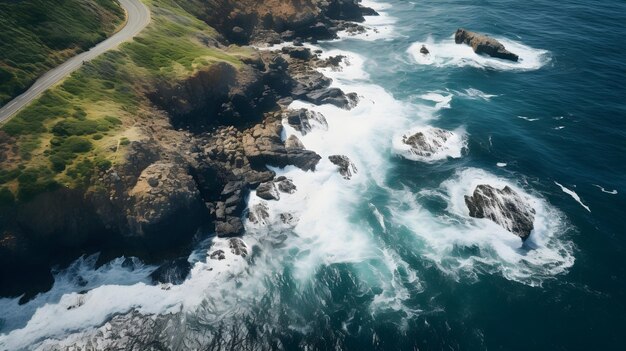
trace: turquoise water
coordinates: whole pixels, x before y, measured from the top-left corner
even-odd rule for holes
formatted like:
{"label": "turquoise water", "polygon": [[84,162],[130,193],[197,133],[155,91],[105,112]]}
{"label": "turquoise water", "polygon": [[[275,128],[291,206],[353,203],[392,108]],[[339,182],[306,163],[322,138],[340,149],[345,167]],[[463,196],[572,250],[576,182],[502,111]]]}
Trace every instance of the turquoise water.
{"label": "turquoise water", "polygon": [[[361,102],[351,111],[296,102],[292,108],[307,107],[326,115],[328,127],[319,126],[305,136],[298,135],[306,146],[323,155],[346,154],[359,170],[352,180],[342,179],[325,159],[314,174],[289,167],[276,172],[292,178],[299,191],[267,205],[270,217],[262,224],[247,223],[244,239],[251,254],[245,259],[228,254],[225,261],[207,260],[206,253],[229,244],[213,237],[199,245],[190,259],[195,265],[190,279],[181,285],[164,288],[141,283],[150,266],[128,271],[118,260],[96,270],[87,259],[59,275],[54,290],[22,307],[9,300],[0,301],[12,320],[5,320],[0,346],[10,349],[37,345],[44,340],[66,339],[60,345],[92,340],[115,343],[99,326],[113,315],[133,310],[168,321],[170,328],[121,323],[145,344],[176,348],[299,349],[391,350],[438,349],[618,349],[626,340],[626,228],[621,217],[626,207],[626,63],[622,56],[626,53],[626,4],[622,1],[390,1],[372,3],[384,16],[368,21],[379,33],[320,44],[327,54],[345,54],[349,63],[341,72],[327,72],[339,87],[360,94]],[[489,221],[469,218],[462,198],[481,183],[512,186],[538,210],[533,233],[526,243]],[[410,130],[426,130],[430,125],[455,132],[456,142],[439,159],[413,160],[403,158],[394,141]],[[453,44],[452,35],[458,27],[491,34],[523,58],[519,65],[479,57]],[[80,296],[73,287],[72,274],[84,274],[92,291]],[[430,58],[415,54],[423,42],[431,51]],[[249,208],[262,203],[252,193]],[[295,219],[286,223],[279,218],[286,212]]]}

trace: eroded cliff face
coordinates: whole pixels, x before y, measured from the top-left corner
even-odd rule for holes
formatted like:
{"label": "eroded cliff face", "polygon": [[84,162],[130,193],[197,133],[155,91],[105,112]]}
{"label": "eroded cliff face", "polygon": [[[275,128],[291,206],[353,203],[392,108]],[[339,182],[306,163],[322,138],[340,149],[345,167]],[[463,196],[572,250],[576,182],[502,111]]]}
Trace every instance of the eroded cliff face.
{"label": "eroded cliff face", "polygon": [[[293,48],[274,52],[262,51],[245,58],[240,66],[220,61],[183,80],[155,82],[144,92],[153,105],[141,112],[141,123],[133,127],[134,139],[121,156],[123,160],[109,169],[96,173],[86,187],[78,189],[58,189],[44,193],[25,203],[6,205],[0,209],[0,281],[13,284],[0,284],[0,294],[4,296],[44,290],[52,284],[49,265],[68,263],[82,253],[101,252],[104,258],[122,254],[135,255],[152,263],[179,256],[189,247],[192,237],[199,231],[229,237],[243,234],[243,215],[247,193],[262,183],[272,181],[275,175],[265,165],[279,166],[294,165],[308,171],[314,170],[320,156],[293,140],[281,141],[282,119],[286,116],[283,108],[294,99],[302,99],[317,103],[331,103],[344,108],[351,108],[358,97],[329,87],[330,81],[317,72],[313,67],[336,65],[342,58],[322,60],[308,49]],[[344,18],[357,20],[369,11],[360,7],[356,1],[277,0],[257,1],[248,0],[238,1],[189,1],[199,16],[220,31],[227,40],[244,43],[252,41],[271,43],[285,39],[318,40],[334,36],[339,28],[351,25]],[[10,158],[13,151],[3,147],[0,157]],[[206,44],[220,46],[230,44],[225,41]],[[236,27],[244,30],[245,36],[236,41],[240,32]]]}

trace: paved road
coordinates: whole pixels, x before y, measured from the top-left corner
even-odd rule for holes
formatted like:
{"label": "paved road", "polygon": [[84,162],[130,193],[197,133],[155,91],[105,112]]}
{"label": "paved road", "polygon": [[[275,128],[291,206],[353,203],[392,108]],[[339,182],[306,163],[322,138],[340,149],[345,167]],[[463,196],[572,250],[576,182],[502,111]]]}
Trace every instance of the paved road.
{"label": "paved road", "polygon": [[103,53],[115,48],[120,44],[134,37],[146,27],[150,21],[150,13],[147,7],[139,0],[118,0],[127,13],[127,21],[125,26],[118,32],[89,50],[69,59],[69,60],[57,67],[49,71],[38,79],[27,91],[9,102],[0,109],[0,124],[6,121],[52,86],[59,82],[81,67],[84,61],[88,61],[93,59]]}

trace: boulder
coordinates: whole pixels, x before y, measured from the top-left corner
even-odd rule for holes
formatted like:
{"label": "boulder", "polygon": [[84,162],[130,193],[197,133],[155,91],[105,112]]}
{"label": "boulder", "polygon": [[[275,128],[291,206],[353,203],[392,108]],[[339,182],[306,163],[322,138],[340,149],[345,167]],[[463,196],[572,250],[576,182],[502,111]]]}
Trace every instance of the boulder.
{"label": "boulder", "polygon": [[465,202],[469,210],[470,216],[476,218],[487,218],[503,227],[523,240],[527,239],[534,228],[533,224],[535,213],[535,209],[530,206],[521,196],[508,186],[506,186],[502,189],[498,189],[488,185],[478,185],[471,196],[465,195]]}
{"label": "boulder", "polygon": [[285,179],[287,178],[277,181],[277,186],[279,191],[284,193],[293,194],[297,189],[297,188],[293,182],[289,179]]}
{"label": "boulder", "polygon": [[493,57],[517,62],[519,60],[519,56],[510,52],[499,42],[496,39],[460,28],[455,32],[455,44],[466,44],[472,47],[475,53],[480,54],[484,54]]}
{"label": "boulder", "polygon": [[429,50],[427,49],[425,45],[422,45],[421,50],[420,48],[420,53],[425,55],[429,54]]}
{"label": "boulder", "polygon": [[230,237],[242,235],[244,231],[243,223],[239,217],[231,216],[227,216],[222,220],[217,220],[215,223],[215,229],[217,237]]}
{"label": "boulder", "polygon": [[280,196],[274,182],[264,182],[266,183],[262,183],[257,187],[256,192],[257,196],[265,200],[279,200]]}
{"label": "boulder", "polygon": [[314,170],[321,157],[313,151],[301,149],[285,147],[281,139],[282,126],[279,120],[267,121],[263,124],[259,124],[246,132],[243,137],[243,147],[245,155],[253,166],[259,168],[268,165],[278,167],[284,167],[288,165],[293,165],[306,171]]}
{"label": "boulder", "polygon": [[328,124],[325,117],[320,113],[314,111],[308,110],[303,108],[303,109],[294,110],[290,110],[284,115],[289,125],[303,134],[301,135],[305,135],[312,130],[315,125],[325,130],[329,129],[328,128]]}
{"label": "boulder", "polygon": [[289,149],[289,148],[294,149],[301,149],[301,150],[305,149],[304,145],[303,144],[295,135],[290,135],[285,142],[285,147]]}
{"label": "boulder", "polygon": [[332,155],[328,157],[330,161],[334,164],[338,166],[339,172],[345,180],[350,180],[353,175],[357,173],[357,168],[350,160],[347,156],[341,155]]}

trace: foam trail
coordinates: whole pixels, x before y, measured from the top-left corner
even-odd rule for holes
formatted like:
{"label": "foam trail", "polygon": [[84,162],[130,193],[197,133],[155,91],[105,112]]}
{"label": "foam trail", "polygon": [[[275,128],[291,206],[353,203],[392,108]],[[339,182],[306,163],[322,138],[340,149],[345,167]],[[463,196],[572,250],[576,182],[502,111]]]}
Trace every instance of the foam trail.
{"label": "foam trail", "polygon": [[555,181],[553,182],[560,187],[563,192],[569,195],[583,207],[589,212],[591,212],[590,208],[582,202],[582,201],[578,195],[573,191],[565,187],[559,183]]}
{"label": "foam trail", "polygon": [[[470,46],[462,44],[456,44],[453,36],[436,43],[432,38],[428,38],[425,42],[417,42],[411,45],[407,51],[418,65],[432,65],[436,67],[444,67],[448,66],[463,67],[467,66],[479,68],[487,68],[501,70],[518,70],[525,71],[536,70],[542,67],[550,61],[549,52],[545,50],[535,49],[515,41],[504,38],[497,38],[508,50],[519,55],[519,62],[513,62],[476,54]],[[426,46],[430,53],[426,55],[419,53],[422,45]]]}
{"label": "foam trail", "polygon": [[491,98],[499,96],[499,95],[488,94],[483,92],[480,90],[473,88],[467,88],[469,89],[465,89],[464,93],[460,93],[460,95],[470,99],[481,99],[486,101],[490,101],[492,99]]}
{"label": "foam trail", "polygon": [[531,122],[539,120],[539,118],[532,118],[524,116],[517,116],[517,118],[523,119],[527,121]]}
{"label": "foam trail", "polygon": [[601,186],[600,185],[592,184],[596,187],[597,187],[604,193],[615,195],[619,193],[618,192],[617,190],[607,190]]}

